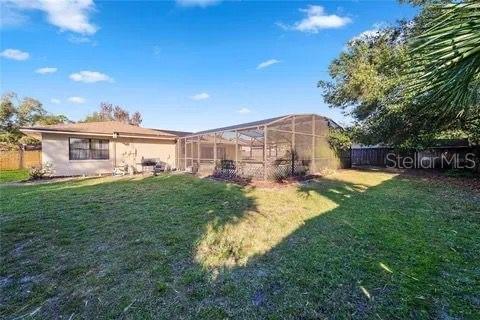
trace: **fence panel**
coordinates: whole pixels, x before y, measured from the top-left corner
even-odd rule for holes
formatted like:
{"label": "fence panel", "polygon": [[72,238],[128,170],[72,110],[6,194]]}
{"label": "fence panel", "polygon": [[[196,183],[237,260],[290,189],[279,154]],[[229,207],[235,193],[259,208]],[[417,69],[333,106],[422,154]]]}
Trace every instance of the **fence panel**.
{"label": "fence panel", "polygon": [[41,150],[29,150],[23,152],[23,168],[29,168],[35,166],[40,166],[42,162],[41,159]]}
{"label": "fence panel", "polygon": [[[447,169],[455,167],[459,169],[469,168],[480,173],[480,146],[473,146],[471,147],[444,147],[426,148],[425,150],[417,151],[413,150],[400,152],[390,148],[372,148],[352,149],[351,156],[351,160],[352,166],[367,166],[390,167],[405,169],[410,167],[420,169]],[[405,162],[401,161],[407,157],[413,159],[409,162],[407,167]],[[472,161],[474,165],[472,168]]]}
{"label": "fence panel", "polygon": [[1,151],[0,156],[0,170],[13,170],[20,169],[21,165],[20,152],[15,150],[16,151]]}
{"label": "fence panel", "polygon": [[359,166],[367,165],[368,166],[386,166],[386,158],[388,153],[392,151],[392,149],[386,148],[364,148],[360,149],[351,149],[351,164],[354,166],[358,165]]}
{"label": "fence panel", "polygon": [[0,170],[16,170],[24,168],[29,168],[33,166],[41,166],[41,150],[13,150],[11,151],[0,151]]}

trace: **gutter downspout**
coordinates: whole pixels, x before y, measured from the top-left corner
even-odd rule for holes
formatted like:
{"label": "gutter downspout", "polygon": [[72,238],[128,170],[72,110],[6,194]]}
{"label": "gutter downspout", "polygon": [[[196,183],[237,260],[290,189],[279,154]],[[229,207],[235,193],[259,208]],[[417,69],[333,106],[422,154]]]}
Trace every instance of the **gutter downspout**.
{"label": "gutter downspout", "polygon": [[112,139],[113,137],[113,142],[114,158],[114,169],[117,165],[117,159],[116,155],[117,157],[116,148],[116,140],[118,137],[118,132],[113,132]]}

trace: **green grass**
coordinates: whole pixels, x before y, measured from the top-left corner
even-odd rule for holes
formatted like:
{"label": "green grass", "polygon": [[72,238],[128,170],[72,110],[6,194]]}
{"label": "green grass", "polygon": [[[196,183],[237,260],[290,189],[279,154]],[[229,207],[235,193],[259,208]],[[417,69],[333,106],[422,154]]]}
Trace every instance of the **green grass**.
{"label": "green grass", "polygon": [[105,178],[30,186],[0,187],[1,266],[0,271],[0,318],[14,318],[26,315],[38,318],[141,318],[154,319],[189,318],[193,319],[254,318],[365,318],[388,319],[416,318],[473,319],[478,316],[480,305],[480,273],[478,259],[480,252],[480,197],[468,190],[380,172],[344,171],[313,183],[270,189],[238,186],[180,175],[121,179]]}
{"label": "green grass", "polygon": [[28,179],[29,175],[28,174],[28,170],[26,169],[21,169],[19,170],[1,170],[0,173],[0,183],[4,183],[15,182]]}

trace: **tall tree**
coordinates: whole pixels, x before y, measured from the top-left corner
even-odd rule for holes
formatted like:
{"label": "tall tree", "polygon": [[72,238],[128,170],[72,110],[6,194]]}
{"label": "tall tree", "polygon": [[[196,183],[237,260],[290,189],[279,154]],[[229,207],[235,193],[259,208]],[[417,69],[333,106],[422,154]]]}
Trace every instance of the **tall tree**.
{"label": "tall tree", "polygon": [[[47,112],[39,101],[32,98],[26,97],[21,100],[19,100],[16,94],[12,92],[2,95],[0,103],[0,142],[10,147],[14,147],[23,141],[25,141],[25,135],[20,131],[20,127],[25,126],[52,124],[68,122],[68,118],[63,115],[54,115]],[[27,140],[33,142],[32,138]]]}
{"label": "tall tree", "polygon": [[114,106],[113,104],[102,102],[100,105],[100,110],[92,113],[85,118],[82,122],[87,122],[110,121],[118,121],[127,123],[133,125],[139,126],[142,121],[142,116],[138,111],[130,115],[130,113],[122,107],[117,105]]}
{"label": "tall tree", "polygon": [[[479,52],[478,37],[478,4],[476,13],[463,13],[456,16],[446,12],[444,8],[465,8],[465,3],[461,5],[439,4],[447,1],[410,0],[409,2],[422,6],[420,13],[413,21],[403,22],[393,26],[365,34],[352,40],[347,46],[347,50],[331,63],[329,70],[332,81],[319,81],[319,87],[322,88],[325,101],[333,107],[341,108],[354,117],[354,137],[360,142],[372,144],[382,142],[402,147],[421,147],[429,144],[433,138],[460,133],[465,136],[473,136],[479,127],[477,118],[480,114],[478,110],[478,72],[471,54]],[[454,54],[451,49],[465,46]],[[442,86],[448,93],[439,90]],[[454,113],[447,110],[461,111]]]}
{"label": "tall tree", "polygon": [[329,71],[332,81],[319,81],[318,86],[323,89],[325,101],[332,106],[345,110],[359,121],[365,120],[376,113],[382,108],[395,101],[398,95],[397,89],[402,83],[403,79],[402,74],[404,65],[408,60],[407,50],[404,42],[405,34],[408,30],[408,25],[404,24],[398,27],[384,28],[371,33],[363,34],[351,40],[339,57],[333,60],[329,67]]}
{"label": "tall tree", "polygon": [[405,81],[404,67],[409,61],[409,56],[405,40],[412,31],[411,23],[403,22],[396,26],[385,27],[374,32],[365,33],[351,40],[339,57],[333,60],[329,67],[331,81],[321,81],[317,84],[323,91],[324,100],[332,107],[340,108],[353,117],[355,124],[353,131],[355,140],[368,144],[384,143],[405,144],[404,133],[408,126],[400,125],[403,121],[409,100],[404,94],[402,87]]}

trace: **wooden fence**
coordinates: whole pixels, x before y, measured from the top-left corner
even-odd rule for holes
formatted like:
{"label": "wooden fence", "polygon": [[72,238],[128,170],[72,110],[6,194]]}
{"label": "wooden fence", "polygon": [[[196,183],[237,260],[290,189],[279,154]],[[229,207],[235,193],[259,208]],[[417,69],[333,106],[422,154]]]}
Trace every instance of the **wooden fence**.
{"label": "wooden fence", "polygon": [[41,150],[26,150],[21,149],[17,150],[5,151],[0,151],[0,170],[11,170],[26,169],[35,166],[40,166],[42,162],[41,161]]}
{"label": "wooden fence", "polygon": [[[480,146],[470,146],[468,147],[436,147],[418,151],[414,150],[404,151],[397,151],[392,148],[360,148],[351,150],[351,160],[352,166],[372,166],[387,167],[406,168],[405,163],[399,160],[408,157],[414,160],[415,168],[440,169],[446,169],[451,168],[454,162],[460,168],[465,168],[466,165],[471,165],[473,160],[475,164],[475,168],[469,168],[480,173]],[[422,159],[427,160],[422,162]],[[421,162],[423,166],[419,165]],[[453,162],[452,159],[456,160]]]}
{"label": "wooden fence", "polygon": [[351,164],[354,166],[380,166],[382,167],[387,165],[386,160],[388,153],[392,152],[394,149],[386,148],[363,148],[359,149],[351,149]]}

